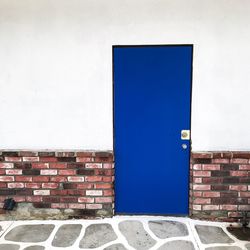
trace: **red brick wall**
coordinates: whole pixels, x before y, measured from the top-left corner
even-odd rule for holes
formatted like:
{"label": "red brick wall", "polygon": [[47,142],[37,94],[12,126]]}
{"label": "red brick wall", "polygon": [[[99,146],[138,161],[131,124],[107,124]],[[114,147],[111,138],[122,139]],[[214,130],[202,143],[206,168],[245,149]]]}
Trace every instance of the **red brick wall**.
{"label": "red brick wall", "polygon": [[206,219],[230,221],[236,221],[246,212],[250,213],[250,152],[213,152],[199,153],[194,152],[191,156],[191,179],[190,188],[191,186],[190,195],[190,213],[193,217]]}
{"label": "red brick wall", "polygon": [[0,154],[0,205],[3,206],[3,200],[9,197],[14,198],[17,203],[32,203],[35,208],[54,208],[65,209],[67,208],[81,210],[83,215],[87,215],[95,216],[101,210],[112,216],[113,211],[113,188],[114,172],[113,153],[109,152],[30,152],[23,151],[11,152],[2,151]]}

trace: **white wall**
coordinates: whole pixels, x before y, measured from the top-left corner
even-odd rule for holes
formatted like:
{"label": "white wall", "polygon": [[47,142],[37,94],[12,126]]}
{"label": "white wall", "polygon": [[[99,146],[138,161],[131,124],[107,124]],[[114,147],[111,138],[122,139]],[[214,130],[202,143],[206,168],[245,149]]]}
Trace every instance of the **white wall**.
{"label": "white wall", "polygon": [[250,114],[249,110],[250,80],[250,0],[92,0],[0,0],[0,149],[112,149],[112,70],[111,45],[116,44],[150,44],[193,43],[195,47],[194,54],[193,98],[192,107],[192,130],[193,150],[250,150]]}

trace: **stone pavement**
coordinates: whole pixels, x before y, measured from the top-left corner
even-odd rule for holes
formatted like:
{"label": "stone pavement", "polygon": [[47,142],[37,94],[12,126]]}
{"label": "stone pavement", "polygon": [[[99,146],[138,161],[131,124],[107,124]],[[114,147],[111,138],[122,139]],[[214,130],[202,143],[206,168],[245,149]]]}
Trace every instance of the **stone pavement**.
{"label": "stone pavement", "polygon": [[226,230],[228,223],[207,222],[194,220],[188,218],[174,217],[148,216],[116,216],[111,218],[92,220],[45,221],[4,221],[0,222],[1,229],[0,234],[0,250],[28,250],[69,249],[124,250],[128,249],[149,250],[199,250],[197,249],[206,250],[250,250],[250,242],[242,241],[238,240]]}

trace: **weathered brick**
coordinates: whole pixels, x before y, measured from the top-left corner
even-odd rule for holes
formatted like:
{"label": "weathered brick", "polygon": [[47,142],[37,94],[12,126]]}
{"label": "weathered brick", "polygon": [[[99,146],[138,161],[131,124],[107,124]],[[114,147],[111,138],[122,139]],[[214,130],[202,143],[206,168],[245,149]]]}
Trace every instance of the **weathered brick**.
{"label": "weathered brick", "polygon": [[20,183],[17,182],[13,183],[8,183],[8,188],[24,188],[24,183]]}
{"label": "weathered brick", "polygon": [[50,151],[46,152],[47,151],[43,152],[38,152],[38,156],[47,157],[54,157],[55,156],[55,152],[48,152]]}
{"label": "weathered brick", "polygon": [[248,162],[248,159],[241,159],[243,158],[236,159],[238,158],[234,158],[229,161],[232,163],[245,164],[249,163]]}
{"label": "weathered brick", "polygon": [[28,188],[36,189],[41,188],[41,183],[36,183],[32,182],[34,183],[25,183],[25,187]]}
{"label": "weathered brick", "polygon": [[194,205],[192,206],[193,210],[200,211],[202,206],[200,205]]}
{"label": "weathered brick", "polygon": [[46,195],[50,195],[50,190],[34,190],[33,193],[34,191],[34,195],[42,195],[40,196]]}
{"label": "weathered brick", "polygon": [[209,159],[213,158],[213,153],[207,152],[203,153],[203,152],[198,153],[200,152],[194,152],[196,153],[192,153],[192,158],[195,159]]}
{"label": "weathered brick", "polygon": [[221,197],[228,197],[229,198],[238,197],[238,192],[236,191],[231,191],[227,192],[223,192],[219,193],[221,194]]}
{"label": "weathered brick", "polygon": [[19,156],[24,157],[29,157],[38,156],[38,152],[28,151],[20,151],[19,154]]}
{"label": "weathered brick", "polygon": [[95,188],[98,189],[109,189],[113,188],[113,185],[110,183],[98,183],[94,184]]}
{"label": "weathered brick", "polygon": [[212,184],[221,183],[223,179],[224,178],[218,177],[209,177],[207,178],[202,178],[202,183],[205,184]]}
{"label": "weathered brick", "polygon": [[12,163],[0,163],[0,168],[7,168],[7,169],[15,167],[14,166],[14,164]]}
{"label": "weathered brick", "polygon": [[57,169],[63,169],[67,168],[67,164],[65,163],[50,163],[49,166],[50,168]]}
{"label": "weathered brick", "polygon": [[223,177],[230,176],[230,172],[228,171],[211,171],[211,176],[214,177]]}
{"label": "weathered brick", "polygon": [[66,189],[76,189],[77,187],[77,183],[63,183],[63,188]]}
{"label": "weathered brick", "polygon": [[212,191],[208,192],[203,192],[203,197],[211,198],[214,197],[220,197],[220,192],[217,192]]}
{"label": "weathered brick", "polygon": [[109,189],[111,190],[103,190],[103,196],[113,196],[114,194],[114,193],[113,189]]}
{"label": "weathered brick", "polygon": [[36,208],[50,208],[51,206],[51,204],[49,203],[42,202],[38,203],[34,203],[33,206]]}
{"label": "weathered brick", "polygon": [[66,182],[67,180],[68,179],[64,176],[51,176],[50,179],[51,182]]}
{"label": "weathered brick", "polygon": [[196,190],[210,190],[211,188],[211,186],[209,185],[193,185],[193,189]]}
{"label": "weathered brick", "polygon": [[223,179],[223,183],[230,183],[228,184],[236,183],[234,184],[239,183],[239,178],[237,177],[226,177],[224,178]]}
{"label": "weathered brick", "polygon": [[10,162],[21,162],[22,160],[22,158],[20,157],[5,157],[5,161]]}
{"label": "weathered brick", "polygon": [[33,179],[34,182],[49,182],[49,178],[50,180],[49,176],[34,176]]}
{"label": "weathered brick", "polygon": [[77,172],[78,175],[88,175],[88,176],[96,174],[94,173],[96,172],[92,169],[78,169]]}
{"label": "weathered brick", "polygon": [[194,204],[210,204],[211,203],[211,199],[209,198],[195,198],[193,201]]}
{"label": "weathered brick", "polygon": [[250,198],[250,192],[240,192],[239,195],[241,197],[246,197]]}
{"label": "weathered brick", "polygon": [[64,209],[68,208],[68,204],[58,203],[52,203],[51,206],[51,208],[60,209]]}
{"label": "weathered brick", "polygon": [[42,183],[42,188],[44,188],[53,189],[58,188],[58,183]]}
{"label": "weathered brick", "polygon": [[202,178],[197,177],[199,178],[196,177],[194,178],[193,179],[193,183],[202,183]]}
{"label": "weathered brick", "polygon": [[76,152],[56,152],[56,156],[59,157],[76,157]]}
{"label": "weathered brick", "polygon": [[42,197],[40,196],[26,196],[26,201],[29,202],[42,202]]}
{"label": "weathered brick", "polygon": [[19,155],[19,153],[15,151],[3,151],[2,154],[3,156],[8,157],[6,156],[13,157],[18,157]]}
{"label": "weathered brick", "polygon": [[250,211],[250,205],[239,205],[239,208],[238,206],[239,211]]}
{"label": "weathered brick", "polygon": [[239,165],[239,170],[246,170],[250,171],[250,165]]}
{"label": "weathered brick", "polygon": [[39,161],[39,157],[23,157],[23,161],[26,162],[38,162]]}
{"label": "weathered brick", "polygon": [[102,178],[103,182],[112,182],[113,181],[113,177],[107,176],[103,176]]}
{"label": "weathered brick", "polygon": [[86,163],[85,166],[87,168],[94,169],[98,169],[102,168],[103,164],[102,166],[102,163]]}
{"label": "weathered brick", "polygon": [[14,180],[14,176],[0,176],[0,182],[13,182]]}
{"label": "weathered brick", "polygon": [[53,189],[50,191],[52,196],[54,195],[55,196],[62,196],[63,195],[64,196],[68,194],[67,190],[61,190]]}
{"label": "weathered brick", "polygon": [[231,176],[248,176],[248,172],[246,171],[232,171],[230,172]]}
{"label": "weathered brick", "polygon": [[225,210],[230,211],[233,210],[231,211],[236,210],[237,210],[237,205],[220,205],[220,210]]}
{"label": "weathered brick", "polygon": [[47,169],[42,169],[41,171],[40,169],[40,174],[43,175],[57,175],[57,170]]}
{"label": "weathered brick", "polygon": [[6,175],[22,175],[22,170],[18,169],[8,169],[4,172],[6,172]]}
{"label": "weathered brick", "polygon": [[97,197],[96,199],[95,197],[95,202],[98,203],[112,203],[113,201],[112,197]]}
{"label": "weathered brick", "polygon": [[0,191],[0,195],[6,195],[4,196],[15,195],[16,193],[16,191],[12,189],[3,189],[1,190]]}
{"label": "weathered brick", "polygon": [[86,197],[79,197],[78,200],[79,203],[94,203],[94,198]]}
{"label": "weathered brick", "polygon": [[230,185],[229,188],[229,190],[238,191],[247,191],[247,185]]}
{"label": "weathered brick", "polygon": [[61,197],[60,200],[60,202],[65,203],[75,203],[79,200],[78,199],[77,197]]}
{"label": "weathered brick", "polygon": [[204,177],[206,177],[211,176],[211,172],[209,171],[194,171],[193,174],[193,176]]}
{"label": "weathered brick", "polygon": [[220,170],[220,165],[218,164],[203,164],[202,167],[203,170],[211,171],[212,170]]}
{"label": "weathered brick", "polygon": [[231,161],[228,159],[212,159],[212,163],[215,164],[223,164],[228,163]]}
{"label": "weathered brick", "polygon": [[58,161],[61,162],[76,162],[76,157],[57,157]]}
{"label": "weathered brick", "polygon": [[83,163],[88,162],[93,162],[93,158],[89,157],[76,157],[76,162],[85,162]]}
{"label": "weathered brick", "polygon": [[86,195],[89,196],[102,196],[103,192],[102,190],[86,190]]}
{"label": "weathered brick", "polygon": [[31,169],[32,168],[32,164],[30,163],[24,162],[26,163],[20,162],[22,163],[14,163],[14,168],[19,169]]}
{"label": "weathered brick", "polygon": [[94,184],[92,183],[77,183],[77,188],[80,189],[90,189],[94,187]]}
{"label": "weathered brick", "polygon": [[86,205],[85,204],[71,203],[67,205],[69,206],[68,207],[71,209],[85,209],[86,207]]}
{"label": "weathered brick", "polygon": [[56,157],[40,157],[40,162],[57,162],[58,161]]}
{"label": "weathered brick", "polygon": [[59,203],[60,202],[60,198],[58,197],[54,197],[48,196],[50,197],[46,196],[43,196],[42,199],[43,202],[50,203]]}
{"label": "weathered brick", "polygon": [[102,204],[86,204],[86,208],[89,209],[102,209]]}
{"label": "weathered brick", "polygon": [[103,163],[103,168],[106,169],[113,169],[114,168],[114,164],[112,163]]}
{"label": "weathered brick", "polygon": [[69,182],[84,182],[84,177],[71,176],[67,178]]}

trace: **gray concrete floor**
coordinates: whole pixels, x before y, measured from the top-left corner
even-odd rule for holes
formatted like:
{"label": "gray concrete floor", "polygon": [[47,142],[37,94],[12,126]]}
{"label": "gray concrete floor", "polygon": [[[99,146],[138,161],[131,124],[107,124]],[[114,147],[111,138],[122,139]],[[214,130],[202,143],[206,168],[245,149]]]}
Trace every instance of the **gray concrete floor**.
{"label": "gray concrete floor", "polygon": [[81,249],[123,250],[128,249],[149,250],[199,250],[228,250],[250,250],[250,242],[238,240],[225,229],[230,224],[226,223],[209,222],[193,220],[188,218],[174,217],[150,216],[116,216],[111,218],[92,220],[43,221],[4,221],[0,222],[1,229],[0,234],[0,250],[16,250]]}

